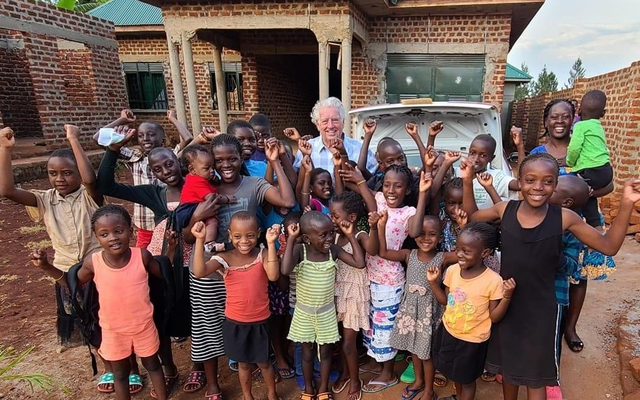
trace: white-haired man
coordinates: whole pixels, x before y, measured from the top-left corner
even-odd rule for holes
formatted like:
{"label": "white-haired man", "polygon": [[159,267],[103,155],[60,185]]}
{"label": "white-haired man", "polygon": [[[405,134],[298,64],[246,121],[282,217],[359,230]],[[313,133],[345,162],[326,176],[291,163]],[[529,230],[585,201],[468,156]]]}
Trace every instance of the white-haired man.
{"label": "white-haired man", "polygon": [[[362,146],[361,142],[346,136],[343,131],[344,123],[346,112],[343,105],[339,99],[335,97],[330,97],[319,101],[314,106],[311,113],[311,118],[319,132],[319,136],[310,140],[309,143],[312,147],[311,158],[315,167],[327,170],[331,175],[333,180],[333,168],[332,154],[329,149],[334,139],[341,139],[345,150],[349,160],[357,162]],[[369,149],[367,160],[367,168],[372,174],[376,171],[378,164],[373,153]],[[302,153],[298,150],[294,163],[294,167],[297,171],[301,167]]]}

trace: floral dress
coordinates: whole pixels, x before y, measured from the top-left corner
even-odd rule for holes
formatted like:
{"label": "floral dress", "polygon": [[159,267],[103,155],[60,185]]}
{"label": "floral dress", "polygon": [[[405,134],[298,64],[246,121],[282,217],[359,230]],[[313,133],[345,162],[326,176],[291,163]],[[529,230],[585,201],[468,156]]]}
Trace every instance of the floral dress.
{"label": "floral dress", "polygon": [[[366,270],[353,267],[340,260],[336,260],[337,267],[335,292],[337,316],[339,322],[343,322],[344,329],[345,328],[357,331],[361,330],[368,330],[370,327],[369,315],[370,309],[370,295],[369,282]],[[351,242],[347,242],[342,248],[346,253],[353,254]],[[340,235],[336,235],[335,242],[337,245]],[[358,231],[356,238],[363,233]]]}
{"label": "floral dress", "polygon": [[427,360],[431,358],[431,350],[432,336],[440,322],[444,308],[436,299],[426,278],[426,270],[432,266],[440,267],[443,260],[443,253],[437,253],[432,260],[426,263],[419,260],[417,256],[418,250],[412,250],[407,267],[406,281],[403,299],[394,323],[390,341],[390,345],[399,350],[407,350],[422,360]]}

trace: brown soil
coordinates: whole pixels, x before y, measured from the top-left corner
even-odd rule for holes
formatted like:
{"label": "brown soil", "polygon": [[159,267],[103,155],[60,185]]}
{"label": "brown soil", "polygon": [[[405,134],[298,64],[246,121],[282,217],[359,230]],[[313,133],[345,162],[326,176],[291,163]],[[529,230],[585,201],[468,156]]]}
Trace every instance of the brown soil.
{"label": "brown soil", "polygon": [[[72,392],[67,396],[59,392],[49,395],[38,392],[32,393],[26,384],[15,382],[0,382],[0,398],[15,400],[46,399],[66,399],[101,400],[114,397],[96,392],[97,377],[92,377],[88,352],[85,346],[72,347],[59,354],[55,330],[55,300],[52,280],[46,278],[28,262],[30,247],[46,244],[47,236],[42,226],[31,221],[22,208],[2,198],[0,202],[0,319],[0,344],[20,350],[35,346],[34,351],[13,371],[17,373],[40,372],[51,374]],[[628,238],[617,258],[618,270],[611,278],[603,282],[590,282],[588,294],[579,327],[579,332],[586,345],[584,351],[576,354],[564,347],[561,367],[564,397],[569,400],[588,399],[623,399],[619,376],[619,364],[614,333],[618,317],[631,306],[631,300],[638,297],[637,280],[640,268],[633,260],[640,250],[640,244]],[[221,383],[226,399],[242,399],[236,375],[227,369],[226,362],[222,360],[220,369]],[[189,344],[186,342],[174,345],[174,353],[182,381],[190,369]],[[479,382],[477,400],[493,400],[502,398],[500,387],[497,383]],[[279,395],[284,399],[294,399],[301,393],[293,380],[278,384]],[[368,400],[400,398],[404,383],[390,390],[374,395],[365,394],[363,398]],[[187,395],[177,385],[170,398],[183,400],[202,399],[205,392]],[[48,188],[49,184],[45,179],[24,184],[25,188]],[[149,382],[143,372],[146,386],[142,393],[133,396],[134,399],[149,399]],[[265,398],[264,385],[257,381],[254,386],[256,398]],[[436,391],[440,397],[449,396],[453,390],[450,386]],[[401,361],[395,368],[399,375],[407,365]],[[361,377],[365,382],[374,377],[367,374]],[[344,393],[336,396],[337,400],[347,399]],[[527,398],[522,390],[520,398]]]}

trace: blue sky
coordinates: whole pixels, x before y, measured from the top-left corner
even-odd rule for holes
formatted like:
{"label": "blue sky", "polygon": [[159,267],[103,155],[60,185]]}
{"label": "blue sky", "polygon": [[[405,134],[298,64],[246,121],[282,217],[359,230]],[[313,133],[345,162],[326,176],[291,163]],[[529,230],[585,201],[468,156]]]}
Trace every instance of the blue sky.
{"label": "blue sky", "polygon": [[569,76],[569,70],[579,55],[582,60],[588,77],[598,75],[629,66],[633,61],[640,60],[640,0],[547,0],[509,53],[508,62],[519,68],[523,61],[530,67],[530,74],[536,78],[544,65],[558,76],[559,86],[563,87]]}

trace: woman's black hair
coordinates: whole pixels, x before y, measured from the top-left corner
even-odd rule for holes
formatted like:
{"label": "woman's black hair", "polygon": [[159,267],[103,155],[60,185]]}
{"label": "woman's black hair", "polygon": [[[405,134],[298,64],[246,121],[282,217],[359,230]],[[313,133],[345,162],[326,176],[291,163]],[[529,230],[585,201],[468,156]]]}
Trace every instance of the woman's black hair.
{"label": "woman's black hair", "polygon": [[549,135],[549,133],[546,127],[546,121],[549,116],[551,108],[560,103],[565,103],[569,106],[571,110],[572,118],[574,117],[576,112],[575,107],[571,101],[567,99],[554,99],[547,103],[544,109],[543,114],[543,124],[545,131],[541,137]]}
{"label": "woman's black hair", "polygon": [[326,170],[322,168],[315,168],[311,171],[310,176],[310,183],[313,185],[320,174],[327,173],[331,178],[331,174]]}
{"label": "woman's black hair", "polygon": [[542,160],[547,161],[555,167],[556,175],[556,180],[558,176],[559,166],[558,162],[553,156],[548,153],[542,152],[530,154],[523,159],[519,166],[518,177],[522,177],[523,175],[524,166],[532,162]]}
{"label": "woman's black hair", "polygon": [[444,186],[444,193],[446,194],[449,190],[458,189],[462,189],[463,187],[463,182],[462,178],[458,177],[454,177],[449,180]]}
{"label": "woman's black hair", "polygon": [[484,249],[490,249],[492,252],[498,248],[499,242],[499,234],[496,228],[489,224],[485,222],[471,222],[464,226],[460,233],[461,236],[464,233],[470,233],[475,235],[479,237],[481,243]]}
{"label": "woman's black hair", "polygon": [[389,166],[385,169],[383,173],[382,179],[383,183],[386,176],[389,171],[396,172],[396,173],[405,175],[406,179],[407,187],[412,190],[413,186],[413,175],[410,169],[406,166],[394,164]]}
{"label": "woman's black hair", "polygon": [[56,157],[65,158],[72,161],[76,164],[77,164],[77,162],[74,154],[71,148],[64,148],[62,149],[58,149],[53,151],[50,156],[48,160],[49,160]]}
{"label": "woman's black hair", "polygon": [[[211,153],[217,147],[224,146],[228,146],[233,147],[237,150],[239,157],[242,153],[242,146],[238,139],[234,136],[230,134],[220,134],[213,138],[210,144],[211,148]],[[249,176],[248,171],[243,161],[241,166],[240,175]]]}
{"label": "woman's black hair", "polygon": [[95,211],[91,218],[91,229],[95,232],[95,224],[98,219],[104,216],[109,215],[116,215],[122,217],[130,228],[132,224],[131,217],[127,210],[122,206],[114,204],[107,204],[102,206]]}

